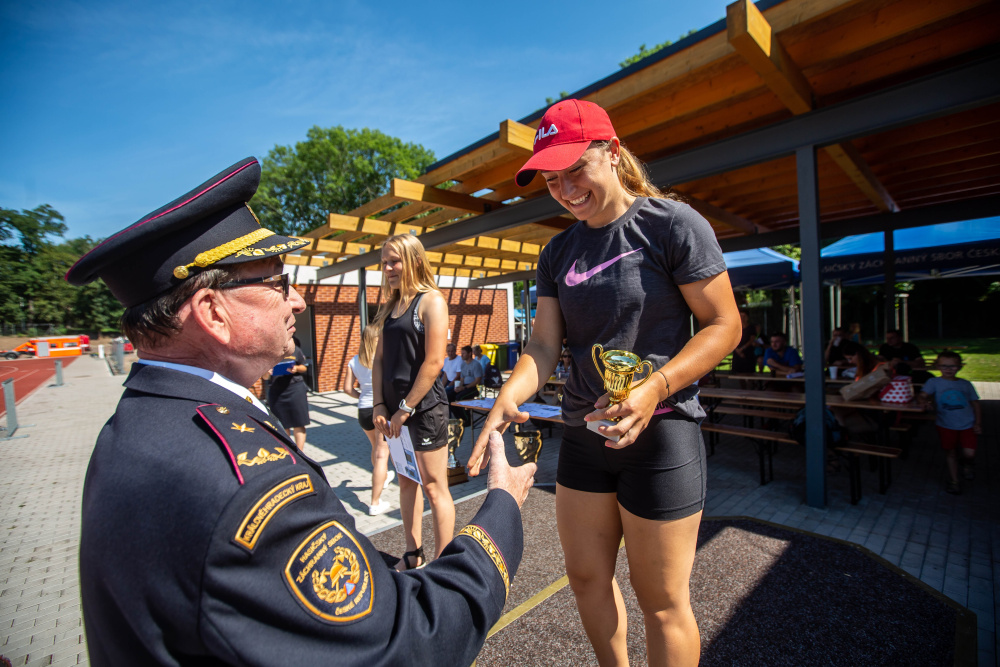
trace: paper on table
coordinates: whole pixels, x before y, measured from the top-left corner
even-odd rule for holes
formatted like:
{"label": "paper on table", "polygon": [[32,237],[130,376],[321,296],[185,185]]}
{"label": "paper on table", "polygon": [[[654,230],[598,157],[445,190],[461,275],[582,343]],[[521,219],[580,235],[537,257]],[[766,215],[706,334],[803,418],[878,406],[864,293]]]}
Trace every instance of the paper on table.
{"label": "paper on table", "polygon": [[392,461],[397,473],[411,479],[419,484],[422,484],[413,446],[407,428],[403,428],[399,438],[388,438],[387,441],[389,448]]}

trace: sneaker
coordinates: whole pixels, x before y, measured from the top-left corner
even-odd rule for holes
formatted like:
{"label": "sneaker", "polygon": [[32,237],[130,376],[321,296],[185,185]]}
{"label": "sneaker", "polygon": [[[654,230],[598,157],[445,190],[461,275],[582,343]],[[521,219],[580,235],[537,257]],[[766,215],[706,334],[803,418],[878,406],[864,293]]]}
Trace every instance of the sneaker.
{"label": "sneaker", "polygon": [[950,494],[959,495],[961,492],[959,484],[954,482],[948,482],[946,485],[946,492]]}
{"label": "sneaker", "polygon": [[974,467],[971,465],[967,465],[963,467],[963,475],[964,479],[969,480],[974,480],[975,476]]}
{"label": "sneaker", "polygon": [[395,473],[393,470],[389,469],[387,473],[387,476],[383,486],[383,490],[384,489],[388,488],[390,484],[395,477]]}
{"label": "sneaker", "polygon": [[380,500],[378,504],[370,505],[368,512],[369,516],[375,516],[383,514],[391,510],[391,506],[388,502],[384,500]]}

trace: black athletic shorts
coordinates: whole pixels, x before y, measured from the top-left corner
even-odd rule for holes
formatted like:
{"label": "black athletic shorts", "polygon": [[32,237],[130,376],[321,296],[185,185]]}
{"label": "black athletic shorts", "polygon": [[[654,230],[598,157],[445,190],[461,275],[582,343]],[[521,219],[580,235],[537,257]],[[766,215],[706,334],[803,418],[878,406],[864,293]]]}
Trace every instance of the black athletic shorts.
{"label": "black athletic shorts", "polygon": [[361,427],[364,431],[369,431],[374,430],[373,413],[373,408],[358,408],[358,420]]}
{"label": "black athletic shorts", "polygon": [[406,420],[405,425],[409,430],[410,437],[415,451],[434,451],[448,445],[448,430],[449,406],[444,403],[438,403],[429,409],[416,412]]}
{"label": "black athletic shorts", "polygon": [[619,504],[628,511],[642,518],[661,521],[681,519],[703,510],[706,496],[706,452],[698,423],[671,412],[653,417],[636,442],[622,449],[612,449],[604,445],[606,438],[582,426],[565,428],[558,461],[557,482],[568,489],[596,493],[616,493]]}

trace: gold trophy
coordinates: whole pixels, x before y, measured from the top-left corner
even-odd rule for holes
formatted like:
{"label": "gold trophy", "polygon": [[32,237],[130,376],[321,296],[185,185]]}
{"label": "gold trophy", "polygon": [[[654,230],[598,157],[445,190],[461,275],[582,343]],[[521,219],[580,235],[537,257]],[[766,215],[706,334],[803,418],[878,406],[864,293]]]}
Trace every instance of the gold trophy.
{"label": "gold trophy", "polygon": [[[631,390],[645,383],[651,376],[654,371],[653,364],[647,360],[642,360],[634,353],[621,350],[604,350],[602,345],[596,343],[591,350],[594,362],[599,374],[603,377],[604,386],[610,397],[610,406],[624,401],[629,395]],[[617,420],[602,420],[587,423],[588,429],[600,434],[597,428],[601,425],[612,426]],[[637,383],[633,385],[635,373],[640,373],[648,365],[648,371],[645,377]],[[618,438],[613,436],[604,436],[611,440],[617,442]],[[603,363],[604,369],[600,368]]]}
{"label": "gold trophy", "polygon": [[522,463],[537,463],[543,444],[541,432],[537,430],[526,429],[523,425],[518,424],[514,424],[513,434],[516,450]]}

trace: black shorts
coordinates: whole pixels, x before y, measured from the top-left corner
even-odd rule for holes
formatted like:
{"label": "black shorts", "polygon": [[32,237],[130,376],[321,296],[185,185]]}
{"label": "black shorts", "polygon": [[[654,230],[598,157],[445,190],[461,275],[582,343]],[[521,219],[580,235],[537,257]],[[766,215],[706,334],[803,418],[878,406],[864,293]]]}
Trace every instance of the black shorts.
{"label": "black shorts", "polygon": [[373,408],[358,408],[358,420],[361,427],[364,431],[369,431],[374,430],[373,413]]}
{"label": "black shorts", "polygon": [[409,430],[410,437],[415,451],[434,451],[448,445],[448,431],[449,405],[442,403],[438,403],[429,409],[416,412],[407,419],[405,425]]}
{"label": "black shorts", "polygon": [[706,455],[699,424],[675,413],[654,416],[636,442],[622,449],[612,449],[604,445],[606,438],[582,426],[565,428],[558,462],[557,483],[570,489],[594,493],[616,493],[619,504],[633,514],[646,519],[663,521],[680,519],[695,514],[704,508],[707,476]]}

